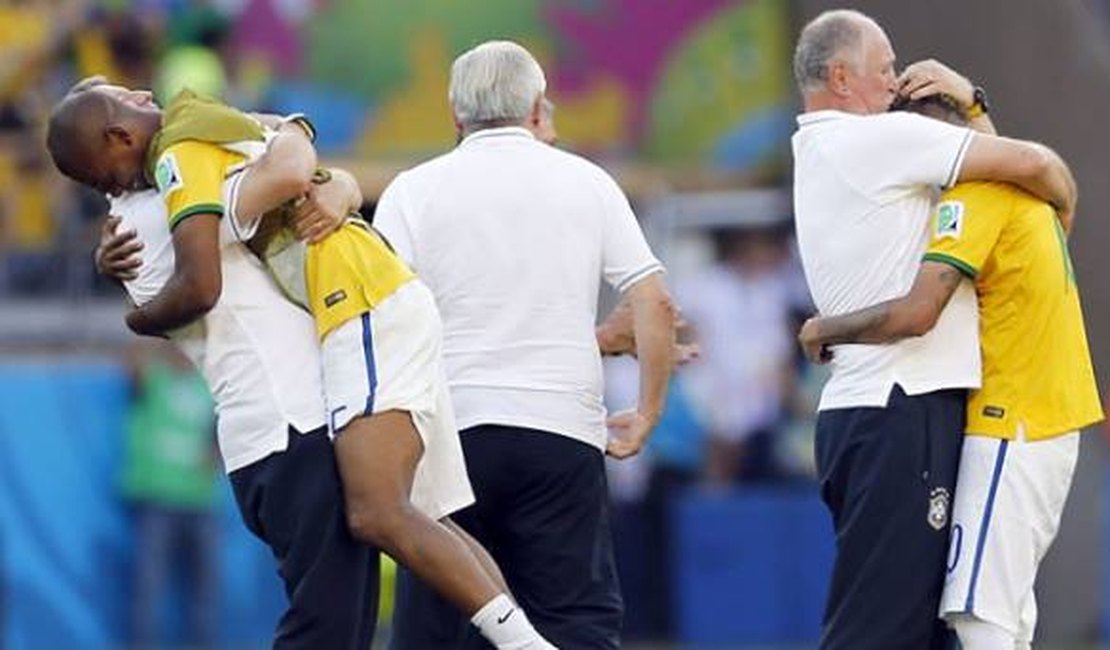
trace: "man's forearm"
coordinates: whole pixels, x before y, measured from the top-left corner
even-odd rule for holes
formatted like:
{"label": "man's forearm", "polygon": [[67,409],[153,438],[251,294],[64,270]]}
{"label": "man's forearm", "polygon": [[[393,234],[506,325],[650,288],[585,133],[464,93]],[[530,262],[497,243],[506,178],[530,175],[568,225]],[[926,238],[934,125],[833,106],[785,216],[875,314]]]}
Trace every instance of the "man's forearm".
{"label": "man's forearm", "polygon": [[896,301],[889,301],[842,315],[817,318],[818,342],[827,345],[858,343],[878,344],[892,342],[911,335],[906,332],[905,319],[900,323],[892,315]]}
{"label": "man's forearm", "polygon": [[128,327],[139,335],[160,335],[188,324],[203,316],[216,305],[221,293],[222,283],[219,249],[219,214],[200,212],[179,223],[173,231],[175,266],[173,273],[154,298],[128,314],[126,320]]}
{"label": "man's forearm", "polygon": [[637,410],[643,415],[653,419],[660,417],[664,407],[669,378],[673,369],[674,359],[676,309],[659,278],[649,278],[643,281],[659,285],[647,287],[631,296],[631,306],[636,346],[640,370],[640,383]]}
{"label": "man's forearm", "polygon": [[198,290],[178,275],[174,275],[154,299],[140,307],[135,308],[126,316],[126,325],[137,334],[148,336],[161,336],[171,331],[189,324],[206,315],[215,304],[215,300]]}
{"label": "man's forearm", "polygon": [[1047,146],[1043,148],[1050,161],[1047,176],[1045,180],[1047,199],[1051,205],[1061,212],[1073,213],[1075,209],[1077,200],[1077,185],[1071,170],[1059,155]]}
{"label": "man's forearm", "polygon": [[357,212],[364,202],[364,198],[361,189],[353,175],[346,171],[338,168],[329,168],[333,181],[339,183],[343,188],[347,196],[348,206],[350,212]]}
{"label": "man's forearm", "polygon": [[635,354],[635,342],[633,312],[632,307],[627,296],[622,296],[618,304],[613,308],[605,319],[595,330],[595,334],[601,354],[610,355]]}
{"label": "man's forearm", "polygon": [[930,260],[925,260],[922,265],[913,286],[907,295],[846,314],[815,319],[817,329],[816,342],[826,345],[854,343],[873,344],[889,343],[905,338],[924,335],[933,328],[951,297],[964,279],[963,272],[948,263]]}

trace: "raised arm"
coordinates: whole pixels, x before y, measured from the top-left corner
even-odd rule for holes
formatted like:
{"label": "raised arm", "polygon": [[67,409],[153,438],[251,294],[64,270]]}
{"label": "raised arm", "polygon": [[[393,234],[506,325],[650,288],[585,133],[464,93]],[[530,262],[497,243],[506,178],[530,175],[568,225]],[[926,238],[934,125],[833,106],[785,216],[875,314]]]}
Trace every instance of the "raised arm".
{"label": "raised arm", "polygon": [[1058,154],[1042,144],[1001,137],[977,134],[971,140],[958,176],[958,181],[972,181],[977,180],[1009,182],[1020,187],[1051,204],[1056,210],[1065,230],[1070,230],[1077,200],[1077,188],[1074,177],[1066,164]]}
{"label": "raised arm", "polygon": [[940,262],[924,261],[910,292],[905,296],[842,315],[810,318],[803,326],[798,336],[799,342],[808,358],[815,363],[826,363],[832,358],[827,346],[852,343],[873,344],[889,343],[910,337],[923,335],[934,327],[941,313],[965,275],[953,266]]}
{"label": "raised arm", "polygon": [[945,95],[953,100],[967,119],[967,126],[978,132],[992,135],[996,134],[996,130],[987,110],[985,96],[964,76],[933,58],[916,62],[908,66],[898,78],[899,94],[914,101],[939,94]]}
{"label": "raised arm", "polygon": [[265,153],[246,170],[238,192],[233,215],[241,229],[250,230],[261,216],[291,200],[304,196],[312,186],[312,179],[317,167],[317,156],[309,135],[299,123],[289,122],[281,124]]}
{"label": "raised arm", "polygon": [[676,310],[663,282],[661,273],[652,273],[625,290],[632,311],[633,327],[640,368],[638,401],[635,409],[615,415],[608,424],[620,434],[611,438],[607,450],[609,454],[617,458],[626,458],[639,452],[662,414],[669,378],[674,365],[675,325]]}

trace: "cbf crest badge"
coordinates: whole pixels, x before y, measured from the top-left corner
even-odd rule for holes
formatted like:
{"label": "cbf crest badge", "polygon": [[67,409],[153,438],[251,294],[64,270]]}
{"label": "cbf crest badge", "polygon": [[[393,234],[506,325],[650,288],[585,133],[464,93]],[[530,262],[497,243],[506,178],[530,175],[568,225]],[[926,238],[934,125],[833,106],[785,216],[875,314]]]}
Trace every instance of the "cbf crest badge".
{"label": "cbf crest badge", "polygon": [[959,201],[946,201],[941,203],[936,207],[935,237],[938,239],[947,237],[957,239],[961,237],[964,207],[963,203]]}
{"label": "cbf crest badge", "polygon": [[949,491],[945,488],[939,487],[933,489],[930,493],[928,513],[927,514],[927,520],[930,526],[939,531],[943,529],[948,523],[950,499]]}

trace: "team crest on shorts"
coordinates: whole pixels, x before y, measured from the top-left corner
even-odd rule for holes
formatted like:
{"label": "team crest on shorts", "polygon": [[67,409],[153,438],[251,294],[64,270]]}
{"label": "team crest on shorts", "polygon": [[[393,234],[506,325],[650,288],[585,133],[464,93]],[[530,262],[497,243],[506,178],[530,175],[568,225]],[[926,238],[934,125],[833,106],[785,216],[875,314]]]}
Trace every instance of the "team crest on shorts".
{"label": "team crest on shorts", "polygon": [[933,489],[930,494],[927,518],[929,525],[938,531],[943,529],[948,522],[948,518],[950,498],[948,490],[942,487],[938,487]]}

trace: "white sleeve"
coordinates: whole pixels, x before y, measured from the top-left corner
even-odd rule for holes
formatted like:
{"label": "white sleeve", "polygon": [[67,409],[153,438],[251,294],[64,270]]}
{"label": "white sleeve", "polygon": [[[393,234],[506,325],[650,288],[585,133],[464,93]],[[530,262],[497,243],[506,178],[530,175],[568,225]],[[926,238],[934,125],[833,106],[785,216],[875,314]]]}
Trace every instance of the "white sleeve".
{"label": "white sleeve", "polygon": [[895,112],[862,118],[855,124],[856,132],[850,134],[837,154],[840,159],[840,168],[859,188],[869,195],[880,196],[887,191],[901,191],[926,185],[949,188],[957,180],[965,153],[973,135],[972,130],[911,113]]}
{"label": "white sleeve", "polygon": [[261,223],[261,215],[251,215],[246,218],[239,214],[239,207],[238,203],[241,186],[245,179],[250,173],[250,168],[248,167],[237,172],[224,182],[224,197],[227,208],[227,215],[223,221],[235,240],[245,243],[251,239],[257,232]]}
{"label": "white sleeve", "polygon": [[663,270],[663,266],[651,251],[627,199],[623,192],[608,175],[604,175],[600,189],[603,201],[602,252],[602,273],[607,283],[619,292],[623,292],[642,278]]}
{"label": "white sleeve", "polygon": [[404,187],[406,178],[402,172],[384,190],[376,207],[373,218],[373,226],[389,243],[400,258],[416,271],[418,265],[414,238],[411,232],[409,221],[410,212]]}

